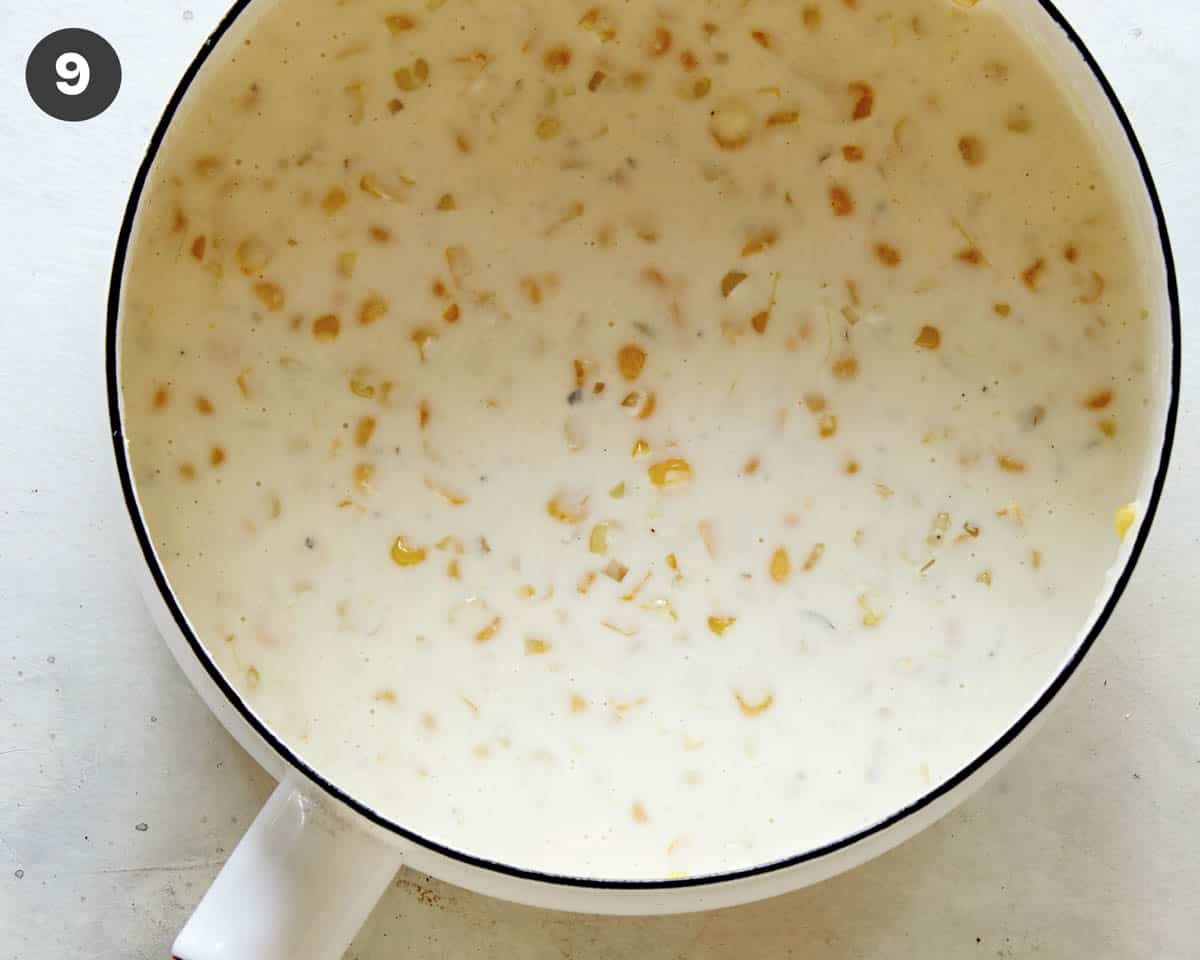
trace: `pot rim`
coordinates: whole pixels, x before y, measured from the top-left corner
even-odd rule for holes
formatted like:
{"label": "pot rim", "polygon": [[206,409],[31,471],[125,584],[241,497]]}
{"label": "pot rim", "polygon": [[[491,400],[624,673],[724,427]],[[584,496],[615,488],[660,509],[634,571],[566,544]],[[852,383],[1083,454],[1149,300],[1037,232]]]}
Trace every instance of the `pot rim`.
{"label": "pot rim", "polygon": [[1095,57],[1052,0],[1035,0],[1040,8],[1065,35],[1085,63],[1119,123],[1136,163],[1153,214],[1162,256],[1169,307],[1170,341],[1169,390],[1157,463],[1143,519],[1129,553],[1090,629],[1036,700],[966,766],[907,805],[880,820],[830,842],[790,856],[746,868],[683,878],[628,880],[581,877],[543,872],[486,859],[432,840],[392,820],[346,792],[296,754],[254,712],[234,690],[192,630],[156,556],[135,494],[125,441],[118,374],[121,289],[133,225],[151,169],[177,111],[212,51],[248,6],[261,0],[236,0],[186,69],[154,130],[134,180],[119,231],[110,278],[106,315],[105,378],[110,427],[123,498],[143,559],[177,629],[218,690],[241,717],[281,759],[326,794],[376,826],[458,863],[517,879],[564,887],[645,891],[706,887],[775,873],[843,851],[892,828],[962,787],[1009,747],[1051,703],[1076,670],[1108,622],[1129,581],[1146,544],[1163,490],[1175,436],[1181,381],[1181,314],[1176,270],[1163,209],[1146,157],[1123,106]]}

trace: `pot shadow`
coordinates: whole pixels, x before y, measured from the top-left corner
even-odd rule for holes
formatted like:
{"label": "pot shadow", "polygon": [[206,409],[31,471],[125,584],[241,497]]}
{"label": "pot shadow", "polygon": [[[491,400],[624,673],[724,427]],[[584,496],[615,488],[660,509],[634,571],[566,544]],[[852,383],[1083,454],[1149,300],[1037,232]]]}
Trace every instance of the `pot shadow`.
{"label": "pot shadow", "polygon": [[518,906],[470,893],[408,871],[401,873],[346,956],[354,960],[399,957],[502,957],[508,960],[610,960],[621,956],[649,960],[753,960],[764,958],[1022,957],[1034,954],[1062,957],[1151,956],[1183,955],[1188,948],[1163,939],[1183,935],[1158,922],[1176,894],[1159,850],[1171,817],[1189,815],[1182,797],[1177,812],[1160,810],[1160,799],[1141,788],[1155,750],[1174,751],[1143,723],[1129,723],[1129,703],[1147,704],[1146,677],[1124,659],[1123,625],[1115,622],[1033,742],[971,800],[901,847],[840,877],[769,901],[702,914],[633,918],[560,913]]}

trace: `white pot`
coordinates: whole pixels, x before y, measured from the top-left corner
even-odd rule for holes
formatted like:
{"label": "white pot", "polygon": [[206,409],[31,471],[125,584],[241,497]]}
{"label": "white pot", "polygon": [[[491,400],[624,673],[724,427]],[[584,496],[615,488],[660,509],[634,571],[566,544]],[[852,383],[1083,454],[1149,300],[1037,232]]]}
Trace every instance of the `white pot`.
{"label": "white pot", "polygon": [[732,874],[664,881],[616,883],[540,875],[512,866],[488,863],[427,841],[354,800],[302,762],[264,726],[227,683],[190,628],[154,555],[135,497],[126,456],[117,384],[118,322],[125,255],[142,190],[166,130],[199,70],[239,17],[269,0],[238,0],[187,71],[156,130],[135,182],[119,238],[108,305],[107,391],[119,477],[131,524],[137,574],[155,620],[182,669],[210,708],[244,748],[281,782],[174,944],[179,960],[328,960],[339,957],[401,864],[471,890],[536,907],[613,914],[652,914],[713,909],[771,897],[823,880],[871,859],[927,827],[982,785],[1028,739],[1103,627],[1122,592],[1145,541],[1162,487],[1173,434],[1179,386],[1180,318],[1174,270],[1161,208],[1140,147],[1110,86],[1077,35],[1048,0],[1011,0],[1006,11],[1061,79],[1107,153],[1113,177],[1122,184],[1144,257],[1160,271],[1155,315],[1171,319],[1159,332],[1157,365],[1163,373],[1157,415],[1160,441],[1143,483],[1144,518],[1085,631],[1038,697],[971,765],[885,820],[818,850],[799,851],[789,859]]}

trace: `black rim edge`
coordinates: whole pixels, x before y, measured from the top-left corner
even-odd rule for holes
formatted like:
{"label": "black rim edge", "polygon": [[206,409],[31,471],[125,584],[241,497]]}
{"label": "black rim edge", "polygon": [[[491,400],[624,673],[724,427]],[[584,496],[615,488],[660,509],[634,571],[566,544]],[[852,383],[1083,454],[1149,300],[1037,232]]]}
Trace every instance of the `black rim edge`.
{"label": "black rim edge", "polygon": [[1092,627],[1040,696],[981,754],[947,780],[895,813],[850,835],[793,856],[734,871],[683,878],[655,880],[610,880],[545,873],[491,861],[448,847],[395,823],[340,789],[291,750],[254,713],[231,686],[192,631],[159,565],[137,502],[125,448],[118,377],[118,323],[125,262],[134,221],[153,163],[185,95],[216,45],[253,0],[236,0],[184,73],[152,135],[144,158],[136,174],[120,228],[111,274],[106,319],[106,383],[110,424],[122,493],[145,563],[176,625],[203,668],[235,710],[280,757],[319,788],[372,823],[422,847],[463,864],[516,878],[558,886],[613,890],[653,890],[700,887],[761,876],[833,854],[895,826],[960,787],[1007,748],[1040,715],[1075,672],[1107,624],[1132,575],[1149,536],[1164,487],[1176,430],[1181,378],[1181,316],[1176,271],[1163,209],[1143,150],[1126,113],[1098,62],[1052,0],[1037,0],[1042,9],[1064,33],[1080,55],[1104,93],[1134,155],[1155,217],[1169,300],[1171,346],[1170,387],[1158,464],[1143,518],[1128,557]]}

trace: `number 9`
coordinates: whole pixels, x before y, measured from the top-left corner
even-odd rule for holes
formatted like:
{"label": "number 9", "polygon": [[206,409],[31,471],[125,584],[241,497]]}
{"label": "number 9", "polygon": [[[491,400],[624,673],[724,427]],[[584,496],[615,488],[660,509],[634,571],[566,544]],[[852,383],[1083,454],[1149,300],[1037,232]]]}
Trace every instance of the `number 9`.
{"label": "number 9", "polygon": [[56,61],[55,68],[57,76],[61,78],[56,84],[57,89],[64,95],[71,96],[82,94],[90,84],[90,66],[86,58],[80,54],[72,52],[60,54]]}

